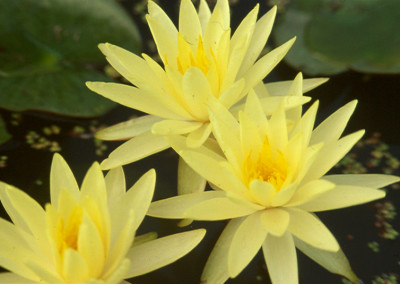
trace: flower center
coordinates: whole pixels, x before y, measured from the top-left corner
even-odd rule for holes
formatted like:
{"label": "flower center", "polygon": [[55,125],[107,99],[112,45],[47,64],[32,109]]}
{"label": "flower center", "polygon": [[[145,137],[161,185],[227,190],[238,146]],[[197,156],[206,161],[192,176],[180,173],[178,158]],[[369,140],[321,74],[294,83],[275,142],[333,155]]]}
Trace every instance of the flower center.
{"label": "flower center", "polygon": [[252,157],[252,152],[250,151],[243,164],[242,168],[243,174],[248,185],[254,179],[268,182],[274,186],[277,191],[280,190],[287,176],[288,166],[286,161],[282,153],[278,150],[276,154],[273,153],[267,138],[266,138],[264,142],[261,150],[257,157]]}
{"label": "flower center", "polygon": [[60,255],[64,255],[63,254],[68,247],[72,249],[77,250],[77,246],[79,230],[82,220],[83,212],[81,206],[76,205],[72,211],[68,220],[59,219],[57,225],[56,240],[58,248]]}
{"label": "flower center", "polygon": [[[208,58],[205,51],[201,35],[200,34],[197,46],[196,53],[194,54],[192,49],[190,45],[184,38],[181,33],[178,33],[178,52],[177,63],[178,69],[181,74],[184,74],[187,69],[191,67],[196,67],[200,69],[206,76],[210,66],[212,62]],[[211,55],[214,56],[212,51],[210,48]]]}

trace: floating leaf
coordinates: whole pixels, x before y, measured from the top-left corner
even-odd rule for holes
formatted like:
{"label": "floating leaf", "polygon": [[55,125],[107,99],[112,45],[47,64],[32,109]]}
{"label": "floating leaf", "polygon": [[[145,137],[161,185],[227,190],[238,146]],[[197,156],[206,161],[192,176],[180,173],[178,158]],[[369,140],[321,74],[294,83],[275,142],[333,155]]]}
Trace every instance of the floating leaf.
{"label": "floating leaf", "polygon": [[395,32],[400,25],[400,2],[396,0],[356,0],[348,1],[332,0],[328,1],[322,0],[299,0],[290,2],[285,13],[281,18],[274,30],[274,38],[279,45],[294,35],[297,35],[296,43],[288,54],[285,59],[288,64],[311,75],[323,74],[328,75],[336,74],[351,68],[360,72],[383,73],[400,73],[400,34]]}
{"label": "floating leaf", "polygon": [[94,94],[87,89],[84,83],[89,80],[108,81],[107,77],[96,69],[105,63],[104,56],[99,52],[97,45],[102,42],[110,42],[124,47],[132,51],[138,51],[139,45],[139,35],[136,27],[130,18],[118,4],[111,0],[93,0],[89,1],[73,0],[14,0],[12,1],[0,1],[0,106],[12,110],[22,110],[33,109],[66,115],[87,117],[99,115],[110,109],[114,104],[108,100]]}

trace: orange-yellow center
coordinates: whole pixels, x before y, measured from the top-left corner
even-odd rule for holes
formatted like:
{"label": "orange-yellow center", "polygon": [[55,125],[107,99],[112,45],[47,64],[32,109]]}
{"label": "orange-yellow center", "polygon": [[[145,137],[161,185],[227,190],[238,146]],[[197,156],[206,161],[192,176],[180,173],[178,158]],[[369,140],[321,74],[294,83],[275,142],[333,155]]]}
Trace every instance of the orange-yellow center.
{"label": "orange-yellow center", "polygon": [[268,182],[274,186],[277,191],[280,190],[287,176],[288,166],[286,161],[282,153],[278,151],[274,154],[269,143],[267,137],[263,144],[262,148],[260,152],[256,157],[252,156],[252,152],[249,152],[242,166],[243,174],[248,185],[252,180],[258,179],[259,180]]}
{"label": "orange-yellow center", "polygon": [[69,248],[77,250],[79,230],[82,220],[83,212],[81,207],[76,205],[72,211],[68,220],[59,219],[57,225],[56,240],[58,248],[60,255],[63,255],[66,249]]}
{"label": "orange-yellow center", "polygon": [[[178,49],[177,66],[180,73],[184,74],[187,69],[191,67],[196,67],[200,69],[205,75],[207,74],[212,62],[209,59],[206,54],[203,43],[201,35],[200,34],[196,50],[196,52],[194,53],[190,44],[186,41],[181,33],[178,33]],[[211,56],[214,57],[212,50],[210,49]]]}

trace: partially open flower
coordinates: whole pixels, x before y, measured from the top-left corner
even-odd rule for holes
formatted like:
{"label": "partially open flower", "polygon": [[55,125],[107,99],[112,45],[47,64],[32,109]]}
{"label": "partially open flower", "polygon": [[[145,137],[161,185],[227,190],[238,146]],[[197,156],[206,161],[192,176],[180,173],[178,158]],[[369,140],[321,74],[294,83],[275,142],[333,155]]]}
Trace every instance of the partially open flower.
{"label": "partially open flower", "polygon": [[[162,9],[150,0],[148,6],[149,13],[146,17],[156,44],[162,63],[162,67],[147,55],[137,56],[121,48],[108,43],[100,45],[100,49],[106,56],[110,64],[135,86],[112,83],[88,82],[87,86],[95,92],[128,107],[142,111],[149,114],[111,127],[97,133],[96,137],[103,140],[129,140],[113,151],[101,165],[104,170],[133,162],[168,148],[170,144],[163,136],[171,134],[184,134],[187,138],[187,145],[194,148],[203,144],[212,131],[209,121],[209,115],[206,103],[209,97],[215,98],[228,109],[248,94],[249,90],[257,86],[263,85],[262,81],[266,76],[283,58],[293,43],[293,39],[259,58],[269,36],[276,13],[275,7],[257,21],[258,5],[245,17],[235,32],[231,36],[229,4],[227,0],[218,0],[212,14],[205,0],[201,0],[198,13],[190,0],[181,0],[178,30]],[[287,102],[286,97],[275,95],[276,88],[271,88],[271,92],[262,100],[264,111],[270,114],[280,101],[284,101],[285,108],[290,108],[305,103],[309,99],[304,97],[296,97]],[[310,79],[305,85],[305,92],[326,81],[324,79]],[[283,82],[277,89],[281,90],[289,86],[289,82]]]}
{"label": "partially open flower", "polygon": [[65,283],[102,283],[106,284],[119,283],[125,279],[146,273],[168,264],[183,256],[197,245],[204,236],[205,230],[195,230],[135,244],[134,240],[136,230],[146,214],[152,198],[155,184],[155,171],[151,170],[142,176],[129,191],[125,192],[125,180],[122,168],[115,168],[104,178],[97,162],[87,172],[80,190],[70,169],[62,157],[56,153],[52,163],[50,184],[51,202],[45,206],[45,210],[35,201],[24,192],[4,183],[0,183],[0,199],[13,223],[0,218],[0,265],[13,273],[0,273],[0,283],[46,283],[50,284]]}
{"label": "partially open flower", "polygon": [[314,103],[303,116],[295,109],[287,113],[281,103],[270,118],[266,117],[259,101],[255,93],[250,93],[243,111],[238,112],[239,121],[217,100],[209,100],[210,120],[213,125],[214,133],[223,154],[206,145],[195,149],[187,147],[184,137],[175,135],[168,138],[172,146],[192,168],[211,183],[214,190],[174,197],[152,203],[148,214],[155,217],[174,218],[190,218],[196,220],[210,220],[233,219],[229,222],[209,258],[202,276],[205,283],[222,283],[230,277],[235,277],[243,270],[262,247],[273,284],[289,284],[298,283],[296,251],[295,246],[330,271],[343,275],[352,280],[357,279],[335,238],[314,213],[356,205],[384,197],[385,191],[377,189],[398,181],[398,177],[386,175],[325,175],[352,147],[363,136],[364,130],[340,137],[356,105],[354,100],[338,110],[313,130],[318,103]]}

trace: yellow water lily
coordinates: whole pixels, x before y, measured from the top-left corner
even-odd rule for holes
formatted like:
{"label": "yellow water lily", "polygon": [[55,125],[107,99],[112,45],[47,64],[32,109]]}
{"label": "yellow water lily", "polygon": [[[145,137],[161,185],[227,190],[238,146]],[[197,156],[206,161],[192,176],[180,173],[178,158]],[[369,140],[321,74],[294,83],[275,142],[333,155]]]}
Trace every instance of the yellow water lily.
{"label": "yellow water lily", "polygon": [[[167,139],[185,162],[209,182],[215,190],[189,194],[153,202],[149,210],[149,216],[168,218],[190,218],[196,220],[214,220],[231,219],[216,244],[206,264],[201,280],[208,284],[225,282],[229,277],[234,278],[245,268],[255,255],[262,248],[270,276],[274,284],[294,284],[298,282],[296,247],[331,272],[343,275],[351,280],[357,279],[333,235],[313,212],[343,208],[375,200],[385,196],[385,191],[377,189],[400,180],[398,177],[378,174],[354,175],[325,175],[352,147],[363,136],[364,130],[340,137],[356,105],[356,101],[352,101],[335,112],[313,130],[318,103],[314,103],[302,116],[300,107],[286,112],[282,103],[270,117],[266,117],[259,100],[253,91],[249,93],[243,112],[239,112],[237,120],[219,100],[210,99],[208,104],[214,135],[222,151],[210,143],[195,149],[188,147],[183,136],[171,136]],[[300,96],[302,80],[295,80],[293,87],[298,90]]]}
{"label": "yellow water lily", "polygon": [[97,162],[87,172],[80,190],[70,169],[62,157],[57,154],[53,158],[50,181],[51,202],[46,205],[44,209],[26,193],[8,184],[0,183],[0,199],[13,223],[0,218],[0,265],[12,272],[0,273],[0,283],[46,283],[50,284],[77,283],[107,284],[120,283],[126,279],[149,272],[172,262],[186,254],[198,244],[205,234],[203,229],[181,233],[157,239],[152,238],[148,240],[142,237],[140,242],[134,242],[135,234],[147,211],[152,198],[155,184],[155,170],[150,170],[145,174],[126,192],[125,187],[125,177],[121,167],[111,170],[105,178]]}
{"label": "yellow water lily", "polygon": [[[307,102],[309,98],[303,97],[293,98],[289,101],[280,94],[288,88],[290,82],[282,82],[264,87],[262,81],[266,76],[283,58],[293,43],[293,39],[259,58],[271,31],[276,12],[274,7],[257,21],[258,5],[245,17],[231,37],[229,0],[218,0],[212,14],[205,0],[201,0],[198,13],[190,0],[181,0],[178,29],[159,6],[152,1],[148,2],[148,14],[146,18],[155,41],[162,66],[145,54],[140,57],[110,43],[100,44],[100,49],[105,55],[110,64],[124,77],[135,86],[114,83],[92,82],[87,83],[88,88],[97,93],[121,104],[148,114],[110,127],[98,132],[95,137],[104,140],[129,140],[113,151],[101,164],[103,169],[108,169],[133,162],[168,148],[170,144],[163,136],[171,134],[184,134],[187,138],[187,146],[197,147],[203,144],[212,131],[206,102],[210,96],[215,98],[228,109],[239,102],[253,87],[260,90],[261,101],[265,112],[270,114],[282,99],[287,109]],[[304,92],[312,89],[325,81],[325,79],[305,79]],[[182,171],[188,170],[184,167]]]}

